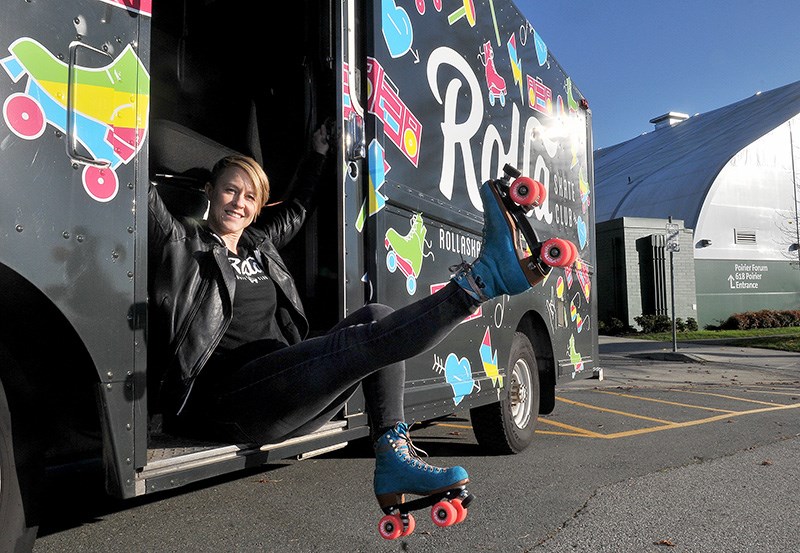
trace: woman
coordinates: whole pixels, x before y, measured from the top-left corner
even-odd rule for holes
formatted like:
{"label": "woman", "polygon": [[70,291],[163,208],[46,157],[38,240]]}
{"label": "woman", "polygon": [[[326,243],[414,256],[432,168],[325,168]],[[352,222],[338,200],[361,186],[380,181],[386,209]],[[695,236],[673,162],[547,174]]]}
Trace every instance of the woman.
{"label": "woman", "polygon": [[313,194],[328,147],[324,126],[313,135],[314,150],[301,166],[297,190],[292,200],[262,209],[269,197],[269,181],[258,163],[245,156],[228,156],[216,164],[206,190],[210,205],[206,224],[182,222],[172,217],[152,187],[149,195],[151,264],[155,269],[150,290],[155,312],[150,341],[168,361],[161,388],[166,420],[174,429],[241,443],[274,443],[315,430],[331,420],[361,383],[363,387],[376,455],[374,489],[381,507],[398,504],[404,493],[426,495],[467,484],[469,475],[462,467],[438,468],[421,461],[412,446],[403,414],[404,360],[432,348],[484,301],[500,295],[521,293],[531,287],[518,262],[525,254],[515,249],[517,231],[496,193],[488,186],[481,187],[485,220],[482,253],[472,265],[463,263],[446,288],[397,311],[379,304],[368,304],[346,318],[325,335],[304,340],[308,327],[296,287],[277,250],[296,234],[313,204]]}

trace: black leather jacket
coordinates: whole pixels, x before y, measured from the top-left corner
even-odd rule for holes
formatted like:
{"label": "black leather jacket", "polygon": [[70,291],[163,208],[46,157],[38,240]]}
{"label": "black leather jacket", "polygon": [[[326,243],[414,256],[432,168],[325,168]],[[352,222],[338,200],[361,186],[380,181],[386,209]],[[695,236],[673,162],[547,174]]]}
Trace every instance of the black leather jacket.
{"label": "black leather jacket", "polygon": [[[230,324],[235,286],[235,276],[230,266],[224,242],[201,222],[184,219],[180,221],[172,216],[151,184],[149,192],[149,303],[150,309],[148,339],[149,371],[156,370],[159,375],[159,404],[166,414],[178,415],[185,405],[194,381],[203,368]],[[278,251],[296,235],[314,205],[314,193],[325,157],[311,152],[301,166],[292,198],[274,206],[265,207],[256,221],[244,230],[239,244],[252,248],[256,256],[269,258],[265,266],[279,291],[276,318],[289,344],[300,342],[306,335],[309,327],[295,283]]]}

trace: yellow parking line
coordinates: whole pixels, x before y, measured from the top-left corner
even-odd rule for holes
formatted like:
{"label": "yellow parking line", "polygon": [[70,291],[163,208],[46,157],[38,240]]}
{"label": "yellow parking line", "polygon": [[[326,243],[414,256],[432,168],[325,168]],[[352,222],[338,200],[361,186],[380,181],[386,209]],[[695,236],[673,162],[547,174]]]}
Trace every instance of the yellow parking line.
{"label": "yellow parking line", "polygon": [[675,406],[699,409],[703,410],[714,411],[725,413],[734,413],[735,411],[708,407],[664,400],[657,399],[638,396],[630,394],[626,394],[602,390],[598,390],[598,392],[606,394],[629,398],[638,399],[644,401],[648,401]]}
{"label": "yellow parking line", "polygon": [[679,423],[674,423],[662,426],[646,428],[628,431],[602,435],[604,439],[613,439],[664,430],[694,426],[731,418],[733,416],[741,416],[795,408],[800,407],[800,403],[797,404],[785,405],[745,411],[741,411],[730,414],[717,415],[712,417]]}
{"label": "yellow parking line", "polygon": [[449,423],[435,422],[434,425],[438,426],[463,429],[472,429],[472,425],[465,425]]}
{"label": "yellow parking line", "polygon": [[783,391],[760,389],[749,389],[746,391],[751,391],[762,394],[789,396],[795,398],[800,394],[800,390],[792,391]]}
{"label": "yellow parking line", "polygon": [[561,433],[555,432],[541,431],[541,433],[547,433],[563,435],[579,436],[584,437],[602,438],[605,436],[599,433],[573,426],[553,420],[540,418],[537,421],[539,422],[572,431],[568,433]]}
{"label": "yellow parking line", "polygon": [[708,392],[680,390],[687,393],[717,397],[745,402],[778,407],[785,405],[770,402],[766,402],[733,396]]}
{"label": "yellow parking line", "polygon": [[589,404],[578,402],[560,397],[556,397],[556,399],[565,403],[577,406],[609,413],[611,413],[633,418],[641,419],[668,425],[673,423],[670,421],[625,412],[596,406]]}
{"label": "yellow parking line", "polygon": [[560,436],[577,437],[584,438],[593,438],[593,436],[589,436],[584,434],[572,432],[564,432],[550,431],[538,429],[534,431],[537,434],[549,435]]}
{"label": "yellow parking line", "polygon": [[614,439],[649,433],[659,431],[689,427],[709,423],[741,416],[790,409],[800,408],[800,403],[785,405],[742,411],[730,412],[701,419],[677,423],[669,422],[659,426],[643,428],[614,433],[606,434],[599,433],[546,419],[539,419],[540,422],[571,430],[572,432],[565,435],[580,437],[585,437],[607,439]]}

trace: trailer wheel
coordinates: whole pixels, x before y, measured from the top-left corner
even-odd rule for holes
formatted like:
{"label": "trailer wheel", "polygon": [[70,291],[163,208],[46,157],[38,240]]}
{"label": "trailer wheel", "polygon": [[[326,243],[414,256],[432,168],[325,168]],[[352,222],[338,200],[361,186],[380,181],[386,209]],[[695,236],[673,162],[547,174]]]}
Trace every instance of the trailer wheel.
{"label": "trailer wheel", "polygon": [[529,339],[525,334],[517,332],[513,340],[509,362],[509,367],[501,397],[501,401],[472,409],[470,413],[474,433],[479,444],[495,453],[502,454],[519,453],[528,447],[533,440],[536,423],[539,411],[540,395],[539,374],[533,347]]}
{"label": "trailer wheel", "polygon": [[[24,470],[24,467],[38,467],[42,459],[35,457],[35,452],[29,448],[24,448],[14,440],[15,437],[8,397],[0,380],[0,530],[0,551],[28,552],[32,550],[38,530],[38,521],[33,512],[37,507],[31,502],[26,503],[25,493],[36,487],[41,478],[36,470]],[[0,368],[5,368],[11,361],[0,346]],[[31,499],[30,494],[26,499]]]}

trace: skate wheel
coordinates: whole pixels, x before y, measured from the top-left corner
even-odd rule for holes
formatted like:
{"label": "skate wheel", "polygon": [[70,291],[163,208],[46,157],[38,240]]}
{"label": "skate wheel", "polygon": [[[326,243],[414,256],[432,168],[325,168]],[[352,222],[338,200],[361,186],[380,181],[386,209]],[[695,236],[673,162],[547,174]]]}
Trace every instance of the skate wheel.
{"label": "skate wheel", "polygon": [[408,516],[408,526],[406,530],[401,534],[405,536],[409,535],[414,532],[416,524],[415,519],[411,513],[410,513],[406,516]]}
{"label": "skate wheel", "polygon": [[39,101],[28,95],[20,93],[16,93],[9,96],[5,101],[3,105],[3,114],[6,121],[12,131],[21,138],[29,140],[37,138],[43,134],[47,123],[44,111]]}
{"label": "skate wheel", "polygon": [[119,185],[118,178],[114,170],[108,168],[104,168],[92,166],[85,166],[83,173],[82,178],[85,191],[95,200],[101,202],[107,202],[113,199],[116,195],[119,189]]}
{"label": "skate wheel", "polygon": [[578,250],[577,245],[570,241],[566,241],[569,246],[570,246],[571,254],[570,259],[568,265],[570,265],[574,264],[577,259],[579,254]]}
{"label": "skate wheel", "polygon": [[468,512],[467,508],[463,506],[461,499],[457,498],[453,500],[451,504],[455,507],[457,516],[455,523],[456,525],[464,521],[467,516]]}
{"label": "skate wheel", "polygon": [[435,524],[440,527],[446,527],[455,524],[458,517],[456,508],[449,501],[440,501],[433,506],[431,510],[431,517],[434,523]]}
{"label": "skate wheel", "polygon": [[571,257],[573,256],[573,250],[568,241],[560,238],[551,238],[542,245],[541,254],[541,259],[548,265],[552,267],[564,267],[569,266]]}
{"label": "skate wheel", "polygon": [[539,182],[527,177],[519,177],[514,180],[509,189],[509,197],[517,204],[521,206],[539,206],[543,200],[544,186]]}
{"label": "skate wheel", "polygon": [[[385,516],[380,520],[378,528],[382,538],[389,540],[395,540],[403,534],[403,525],[402,520],[399,515],[395,514]],[[411,523],[408,527],[411,528]]]}

